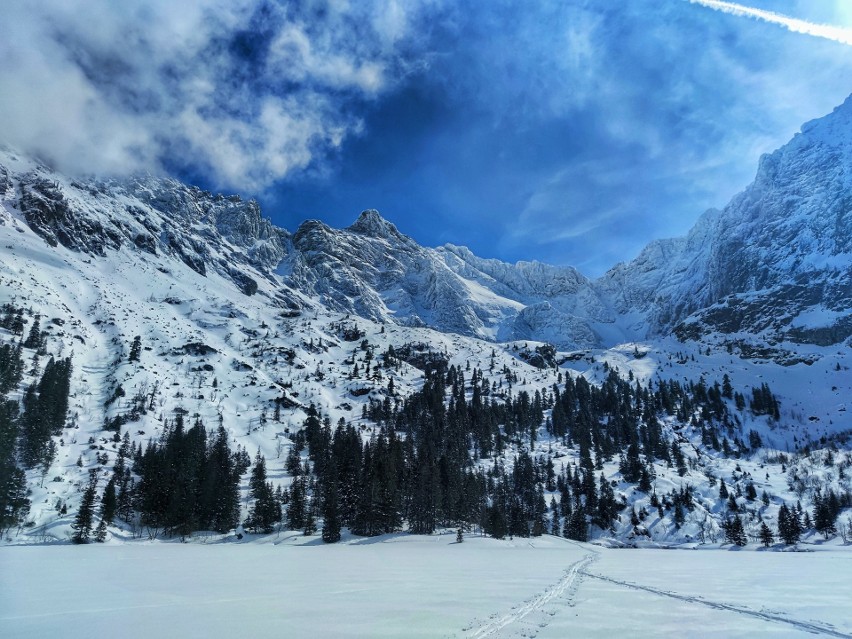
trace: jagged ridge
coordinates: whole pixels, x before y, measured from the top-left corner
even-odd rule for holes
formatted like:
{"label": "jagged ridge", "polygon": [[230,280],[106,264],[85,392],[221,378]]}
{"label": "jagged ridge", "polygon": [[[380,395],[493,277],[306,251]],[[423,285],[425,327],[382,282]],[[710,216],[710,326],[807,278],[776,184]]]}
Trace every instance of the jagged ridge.
{"label": "jagged ridge", "polygon": [[771,345],[785,340],[821,344],[839,343],[852,335],[852,190],[849,183],[852,172],[852,103],[851,99],[828,116],[805,125],[790,143],[761,159],[755,181],[721,211],[707,211],[685,238],[652,241],[634,260],[617,265],[602,277],[592,281],[571,267],[554,267],[535,262],[506,263],[476,257],[466,248],[448,244],[436,249],[422,247],[373,210],[365,211],[348,229],[333,229],[319,221],[306,221],[292,235],[263,218],[257,202],[208,193],[173,180],[145,177],[123,182],[71,181],[7,150],[0,159],[0,189],[25,222],[48,243],[103,257],[106,251],[132,249],[173,255],[204,276],[209,268],[227,277],[245,294],[254,294],[259,276],[277,284],[276,303],[298,309],[308,296],[326,307],[379,321],[432,328],[497,341],[524,339],[550,342],[562,348],[588,348],[672,333],[685,338],[745,334]]}

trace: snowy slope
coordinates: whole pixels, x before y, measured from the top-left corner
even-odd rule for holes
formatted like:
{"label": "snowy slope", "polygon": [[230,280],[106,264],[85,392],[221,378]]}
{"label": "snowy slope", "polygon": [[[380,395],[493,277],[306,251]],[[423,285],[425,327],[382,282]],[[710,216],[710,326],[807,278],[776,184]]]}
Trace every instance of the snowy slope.
{"label": "snowy slope", "polygon": [[548,341],[566,349],[604,346],[677,332],[684,336],[743,333],[750,343],[767,347],[784,340],[825,345],[841,343],[852,334],[852,275],[852,201],[850,177],[852,173],[852,98],[831,114],[807,124],[786,146],[762,158],[754,182],[722,209],[706,211],[685,238],[652,241],[633,261],[617,265],[598,280],[590,280],[571,267],[554,267],[534,262],[511,264],[476,257],[467,248],[449,245],[436,249],[421,248],[373,211],[365,212],[351,228],[338,231],[316,222],[306,223],[296,234],[296,250],[285,269],[290,285],[340,308],[367,317],[396,321],[496,340],[525,339]]}
{"label": "snowy slope", "polygon": [[155,252],[176,256],[201,275],[212,269],[251,295],[261,277],[275,286],[267,292],[279,305],[298,309],[308,297],[326,308],[378,321],[431,328],[494,341],[522,339],[546,341],[565,349],[599,347],[676,332],[683,336],[744,333],[750,342],[764,346],[785,340],[825,345],[836,344],[851,336],[852,198],[850,194],[852,110],[849,101],[827,116],[810,123],[788,144],[762,159],[754,182],[720,211],[707,211],[685,238],[652,241],[632,262],[619,264],[598,280],[590,280],[571,267],[554,267],[535,262],[506,263],[478,258],[465,248],[448,244],[436,249],[421,247],[374,211],[366,211],[347,229],[334,229],[318,221],[306,221],[292,234],[269,223],[256,202],[207,193],[171,180],[146,177],[123,182],[72,181],[8,150],[0,151],[0,187],[26,223],[48,242],[99,256],[107,249]]}
{"label": "snowy slope", "polygon": [[[341,419],[355,424],[368,440],[375,425],[361,417],[369,399],[397,401],[421,388],[424,373],[410,364],[367,374],[364,369],[388,348],[423,343],[463,370],[480,369],[501,400],[508,396],[507,371],[515,376],[510,392],[549,393],[566,374],[602,383],[609,368],[644,384],[664,381],[721,383],[725,374],[744,395],[767,382],[782,402],[779,421],[739,410],[729,438],[745,440],[752,429],[761,436],[765,450],[734,459],[705,448],[697,421],[666,419],[663,430],[689,458],[685,476],[658,462],[654,470],[659,495],[693,486],[697,503],[681,526],[620,475],[617,457],[603,461],[600,469],[626,506],[616,527],[602,536],[630,543],[710,543],[727,513],[718,498],[718,479],[742,490],[749,483],[770,496],[769,504],[742,504],[764,520],[774,521],[781,503],[800,501],[810,509],[817,484],[849,491],[841,472],[849,468],[847,399],[852,391],[846,327],[849,321],[849,149],[852,109],[849,102],[829,117],[807,126],[789,145],[763,160],[757,181],[723,211],[707,212],[686,239],[653,242],[637,259],[592,282],[573,269],[480,259],[461,247],[423,248],[371,210],[342,231],[311,220],[291,234],[263,219],[257,203],[213,194],[169,180],[147,177],[124,182],[74,181],[8,149],[0,151],[0,300],[26,309],[27,331],[37,315],[47,336],[46,354],[26,350],[28,369],[22,388],[34,381],[47,355],[73,357],[71,416],[57,443],[59,453],[50,468],[27,471],[33,507],[23,539],[65,539],[88,469],[98,467],[104,480],[118,448],[103,424],[127,414],[136,398],[146,398],[147,410],[124,428],[138,444],[146,443],[178,412],[228,429],[233,445],[268,458],[272,483],[286,487],[290,482],[283,460],[312,403],[334,424]],[[556,467],[576,464],[580,452],[541,429],[533,455],[552,457]],[[526,361],[542,341],[558,345],[557,367],[535,368]],[[646,513],[639,537],[627,514],[632,507]],[[139,362],[129,362],[129,347],[137,335],[143,347]],[[839,448],[831,465],[824,458],[830,447]],[[19,339],[0,328],[4,343]],[[512,449],[499,462],[512,466]],[[759,519],[750,519],[753,536]]]}
{"label": "snowy slope", "polygon": [[761,158],[755,181],[720,211],[707,211],[685,239],[665,244],[653,244],[633,262],[616,267],[600,280],[605,289],[620,297],[619,311],[625,314],[647,308],[650,332],[658,334],[679,326],[686,336],[743,332],[770,344],[784,340],[827,345],[841,343],[852,334],[852,179],[852,97],[827,116],[804,125],[801,132],[782,148]]}
{"label": "snowy slope", "polygon": [[[361,426],[368,438],[374,425],[362,419],[362,408],[370,398],[387,398],[387,384],[392,377],[399,398],[417,389],[422,382],[422,372],[406,364],[398,371],[383,371],[380,379],[351,376],[354,363],[364,368],[369,350],[379,354],[389,347],[424,342],[459,366],[480,368],[493,384],[503,386],[505,368],[519,376],[514,391],[548,391],[562,374],[583,375],[594,382],[602,380],[607,366],[644,383],[660,379],[693,380],[703,375],[710,385],[727,373],[736,387],[748,392],[749,387],[768,380],[781,399],[784,418],[777,424],[742,413],[741,438],[752,428],[761,432],[768,446],[785,451],[849,428],[845,399],[852,391],[848,356],[824,347],[810,347],[802,354],[818,361],[785,368],[772,361],[742,359],[722,348],[665,340],[557,355],[562,364],[558,369],[537,369],[525,363],[519,354],[536,343],[509,342],[502,345],[430,329],[382,324],[323,309],[319,303],[299,297],[303,311],[274,304],[281,284],[245,267],[258,280],[258,291],[250,296],[240,292],[230,278],[211,270],[204,277],[178,256],[137,249],[104,250],[104,257],[91,257],[61,246],[51,247],[19,220],[17,211],[7,207],[7,223],[0,227],[4,259],[0,267],[0,300],[12,300],[40,315],[49,335],[48,353],[60,356],[72,351],[74,366],[71,418],[59,442],[58,458],[47,472],[29,471],[33,523],[22,539],[65,539],[89,467],[101,467],[105,480],[117,446],[102,428],[105,420],[126,412],[133,396],[153,394],[155,408],[126,427],[140,444],[159,434],[162,423],[180,409],[212,426],[221,421],[232,435],[232,447],[261,452],[269,460],[270,480],[286,487],[290,480],[283,467],[293,432],[299,429],[312,402],[334,423],[341,418]],[[664,465],[657,468],[657,489],[661,494],[690,483],[706,503],[689,515],[686,525],[676,529],[669,514],[645,522],[649,542],[696,542],[707,515],[717,538],[722,515],[710,476],[735,484],[749,474],[761,479],[756,484],[779,498],[764,510],[764,517],[773,517],[782,499],[796,500],[780,462],[765,464],[765,453],[751,459],[727,459],[695,448],[695,467],[683,478]],[[552,456],[557,467],[578,462],[577,450],[548,437],[542,428],[535,453]],[[603,467],[629,504],[650,509],[647,495],[620,481],[616,459]],[[139,334],[143,347],[140,363],[127,362],[129,344]],[[672,422],[667,431],[695,441],[697,432]],[[615,538],[636,541],[627,519],[616,529]],[[287,398],[278,422],[273,418],[275,398]],[[109,406],[105,405],[120,384],[127,395]],[[804,457],[801,463],[808,468],[821,465]],[[68,506],[68,516],[57,513],[59,503]],[[106,465],[97,460],[105,451],[110,459]],[[127,536],[119,530],[112,531],[118,540]],[[489,369],[493,351],[496,365]]]}

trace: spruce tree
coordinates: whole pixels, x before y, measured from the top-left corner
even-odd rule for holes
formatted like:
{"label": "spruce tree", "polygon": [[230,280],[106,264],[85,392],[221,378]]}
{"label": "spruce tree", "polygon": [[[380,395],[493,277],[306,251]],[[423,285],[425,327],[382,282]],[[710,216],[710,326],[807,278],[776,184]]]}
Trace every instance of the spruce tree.
{"label": "spruce tree", "polygon": [[96,496],[96,489],[97,477],[96,472],[93,468],[89,473],[89,482],[83,496],[80,507],[72,527],[74,533],[72,537],[73,542],[79,544],[88,543],[92,531],[92,527],[94,512],[94,507]]}
{"label": "spruce tree", "polygon": [[140,360],[141,350],[141,336],[135,336],[131,346],[129,355],[128,360],[130,362],[137,362]]}
{"label": "spruce tree", "polygon": [[341,537],[341,521],[338,491],[338,482],[332,471],[330,480],[326,482],[323,493],[323,506],[322,513],[323,517],[322,538],[325,543],[334,543],[339,541]]}
{"label": "spruce tree", "polygon": [[113,476],[106,485],[102,499],[101,516],[102,520],[111,525],[115,517],[117,506],[117,500],[115,476]]}
{"label": "spruce tree", "polygon": [[774,536],[771,530],[765,522],[761,522],[761,525],[759,533],[761,541],[765,547],[769,547],[774,541]]}
{"label": "spruce tree", "polygon": [[95,531],[95,540],[100,543],[102,543],[106,540],[107,532],[106,522],[102,519],[99,523]]}

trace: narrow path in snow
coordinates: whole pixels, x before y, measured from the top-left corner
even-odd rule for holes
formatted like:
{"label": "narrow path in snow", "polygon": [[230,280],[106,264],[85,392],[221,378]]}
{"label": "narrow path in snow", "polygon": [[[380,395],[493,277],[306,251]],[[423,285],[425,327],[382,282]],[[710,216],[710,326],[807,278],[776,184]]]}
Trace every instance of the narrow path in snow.
{"label": "narrow path in snow", "polygon": [[622,581],[588,572],[585,569],[581,571],[584,576],[625,587],[629,589],[645,591],[656,595],[670,598],[690,603],[698,604],[719,610],[723,610],[772,622],[781,623],[791,626],[809,633],[826,635],[843,639],[852,639],[852,635],[838,631],[828,626],[813,622],[795,620],[771,613],[758,611],[725,603],[711,601],[695,596],[684,595],[634,583]]}
{"label": "narrow path in snow", "polygon": [[[570,565],[566,570],[565,576],[558,582],[524,602],[516,606],[509,612],[502,615],[497,613],[486,623],[478,627],[467,630],[465,636],[471,639],[480,639],[494,635],[507,626],[522,621],[530,614],[541,611],[548,603],[554,603],[567,592],[569,601],[573,597],[579,587],[582,575],[586,574],[584,569],[599,557],[599,553],[593,551]],[[547,620],[537,624],[539,628],[547,625]],[[553,616],[554,612],[546,616]]]}

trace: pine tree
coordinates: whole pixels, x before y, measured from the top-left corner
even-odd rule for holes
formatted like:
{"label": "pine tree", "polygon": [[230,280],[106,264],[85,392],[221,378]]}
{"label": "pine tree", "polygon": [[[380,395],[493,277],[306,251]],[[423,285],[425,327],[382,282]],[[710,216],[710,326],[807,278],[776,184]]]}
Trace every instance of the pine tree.
{"label": "pine tree", "polygon": [[133,492],[134,482],[132,478],[130,468],[125,468],[119,479],[118,488],[116,513],[118,517],[129,523],[133,516]]}
{"label": "pine tree", "polygon": [[723,523],[727,542],[741,547],[747,545],[747,539],[742,521],[737,515],[732,518]]}
{"label": "pine tree", "polygon": [[552,495],[550,504],[551,516],[551,534],[558,537],[562,535],[562,532],[560,522],[560,510],[559,505]]}
{"label": "pine tree", "polygon": [[300,476],[302,470],[299,452],[295,446],[291,446],[288,452],[285,463],[285,468],[288,473],[294,477]]}
{"label": "pine tree", "polygon": [[18,308],[20,309],[16,309],[13,317],[9,325],[9,330],[15,335],[22,335],[25,324],[23,317],[23,309]]}
{"label": "pine tree", "polygon": [[25,472],[16,464],[16,450],[19,430],[17,421],[18,405],[16,401],[0,399],[0,536],[13,527],[21,523],[29,511],[30,501],[27,497],[28,493]]}
{"label": "pine tree", "polygon": [[574,510],[571,516],[565,525],[564,534],[565,537],[574,540],[584,542],[588,540],[588,524],[587,526],[585,511],[582,505],[578,505]]}
{"label": "pine tree", "polygon": [[765,522],[761,522],[761,525],[759,533],[761,541],[765,547],[769,547],[774,541],[774,536],[771,530]]}
{"label": "pine tree", "polygon": [[59,435],[64,426],[68,410],[70,387],[70,379],[72,368],[70,358],[58,361],[50,358],[38,383],[29,386],[24,395],[24,412],[20,419],[20,441],[19,446],[23,465],[27,468],[32,468],[41,464],[49,454],[49,441],[52,436]]}
{"label": "pine tree", "polygon": [[814,499],[815,503],[813,521],[813,527],[827,539],[837,532],[836,523],[836,515],[832,511],[830,499],[826,496],[823,496],[818,493]]}
{"label": "pine tree", "polygon": [[643,465],[641,471],[638,487],[640,491],[647,493],[651,492],[653,489],[651,473],[649,471],[647,466]]}
{"label": "pine tree", "polygon": [[81,504],[74,522],[71,527],[75,531],[72,537],[73,542],[79,544],[88,543],[92,530],[96,492],[97,475],[94,469],[89,472],[89,482],[82,499]]}
{"label": "pine tree", "polygon": [[129,355],[128,360],[130,362],[137,362],[140,360],[141,350],[141,336],[135,336],[131,346]]}
{"label": "pine tree", "polygon": [[748,501],[755,501],[757,498],[757,492],[755,487],[753,483],[749,482],[746,487],[745,496]]}
{"label": "pine tree", "polygon": [[255,500],[251,508],[249,516],[245,523],[246,527],[261,533],[268,534],[272,532],[275,523],[281,520],[281,508],[280,503],[275,497],[275,492],[271,484],[267,482],[265,459],[258,450],[255,460],[255,465],[252,470],[249,483],[251,496]]}
{"label": "pine tree", "polygon": [[674,505],[674,517],[673,517],[676,528],[680,528],[684,524],[685,520],[685,514],[683,506],[680,501],[676,501]]}
{"label": "pine tree", "polygon": [[100,543],[102,543],[106,540],[107,532],[106,522],[102,519],[99,523],[95,531],[95,540]]}
{"label": "pine tree", "polygon": [[30,510],[30,503],[26,481],[26,476],[23,470],[16,466],[13,459],[8,458],[0,460],[0,537],[15,526],[21,524]]}
{"label": "pine tree", "polygon": [[312,500],[306,509],[304,528],[303,532],[305,536],[316,534],[316,519],[314,509],[314,503]]}
{"label": "pine tree", "polygon": [[39,349],[42,344],[42,335],[40,329],[40,317],[37,315],[34,319],[33,324],[27,337],[23,344],[24,348],[35,349]]}
{"label": "pine tree", "polygon": [[117,500],[115,476],[113,476],[106,485],[102,498],[101,519],[110,525],[115,517],[117,506]]}
{"label": "pine tree", "polygon": [[287,517],[287,528],[290,530],[297,530],[302,529],[305,523],[306,513],[306,501],[304,480],[300,478],[296,478],[290,487]]}
{"label": "pine tree", "polygon": [[682,477],[688,473],[688,467],[687,469],[685,458],[681,449],[677,442],[673,440],[671,447],[672,460],[674,461],[678,474]]}
{"label": "pine tree", "polygon": [[730,511],[734,513],[739,512],[739,506],[733,493],[729,493],[727,506]]}
{"label": "pine tree", "polygon": [[801,536],[801,524],[798,516],[794,508],[790,508],[785,503],[779,508],[778,523],[779,535],[785,544],[790,545],[798,543]]}
{"label": "pine tree", "polygon": [[723,376],[722,392],[722,396],[728,399],[733,399],[733,390],[730,379],[726,372]]}
{"label": "pine tree", "polygon": [[611,484],[607,481],[601,472],[599,483],[599,490],[596,510],[592,521],[603,530],[608,530],[612,525],[614,519],[617,513],[617,506]]}
{"label": "pine tree", "polygon": [[332,472],[330,480],[326,482],[323,494],[323,508],[322,512],[323,516],[322,538],[325,543],[337,543],[341,538],[341,521],[338,491],[338,483],[334,472]]}

